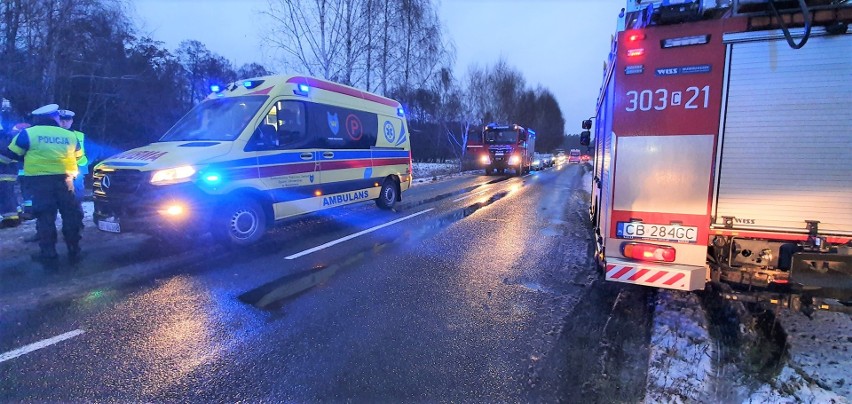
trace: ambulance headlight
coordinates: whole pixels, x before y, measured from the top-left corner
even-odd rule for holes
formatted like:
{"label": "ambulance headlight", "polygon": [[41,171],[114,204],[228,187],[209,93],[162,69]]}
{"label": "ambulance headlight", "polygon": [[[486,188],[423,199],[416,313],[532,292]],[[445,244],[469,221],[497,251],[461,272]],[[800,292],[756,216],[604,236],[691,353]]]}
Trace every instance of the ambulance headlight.
{"label": "ambulance headlight", "polygon": [[151,184],[158,185],[163,185],[184,182],[186,181],[196,173],[196,169],[191,166],[181,166],[175,168],[155,171],[150,181]]}

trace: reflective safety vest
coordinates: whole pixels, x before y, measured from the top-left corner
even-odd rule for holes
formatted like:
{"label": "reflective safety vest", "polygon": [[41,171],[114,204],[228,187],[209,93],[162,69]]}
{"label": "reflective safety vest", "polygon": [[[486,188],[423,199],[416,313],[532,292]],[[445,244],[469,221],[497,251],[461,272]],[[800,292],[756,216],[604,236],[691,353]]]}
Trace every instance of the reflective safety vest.
{"label": "reflective safety vest", "polygon": [[80,146],[80,152],[83,154],[77,159],[78,170],[80,175],[84,175],[89,173],[88,165],[89,161],[85,151],[85,133],[78,131],[73,131],[77,138]]}
{"label": "reflective safety vest", "polygon": [[80,146],[80,152],[82,153],[81,157],[77,161],[77,166],[88,166],[89,161],[85,150],[85,133],[78,131],[73,131],[77,139]]}
{"label": "reflective safety vest", "polygon": [[25,176],[68,174],[76,176],[78,172],[77,160],[81,155],[81,147],[74,133],[59,127],[53,126],[37,125],[26,129],[14,137],[9,147],[11,151],[20,156],[25,157],[23,170]]}

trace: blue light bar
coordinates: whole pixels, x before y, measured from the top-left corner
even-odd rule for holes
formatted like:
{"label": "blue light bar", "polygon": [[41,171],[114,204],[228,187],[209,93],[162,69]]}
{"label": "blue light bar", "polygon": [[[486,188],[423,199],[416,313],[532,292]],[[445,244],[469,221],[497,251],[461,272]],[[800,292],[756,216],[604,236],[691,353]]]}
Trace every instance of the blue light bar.
{"label": "blue light bar", "polygon": [[244,81],[243,84],[244,87],[247,88],[251,88],[253,86],[253,82],[251,81]]}
{"label": "blue light bar", "polygon": [[212,92],[216,93],[220,92],[221,89],[219,85],[214,85],[216,84],[210,86],[211,93]]}
{"label": "blue light bar", "polygon": [[399,117],[403,117],[405,116],[404,111],[405,110],[401,107],[400,107],[398,108],[397,109],[397,114]]}
{"label": "blue light bar", "polygon": [[299,91],[307,94],[310,88],[307,84],[299,84],[298,89],[299,87]]}

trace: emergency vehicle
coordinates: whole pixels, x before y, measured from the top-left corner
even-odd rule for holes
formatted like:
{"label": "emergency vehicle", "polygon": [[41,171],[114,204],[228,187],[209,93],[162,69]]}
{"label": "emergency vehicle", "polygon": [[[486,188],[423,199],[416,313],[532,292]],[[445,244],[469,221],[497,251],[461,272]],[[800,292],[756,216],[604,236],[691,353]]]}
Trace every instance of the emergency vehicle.
{"label": "emergency vehicle", "polygon": [[513,170],[515,174],[519,176],[531,172],[534,159],[534,150],[536,135],[535,131],[516,124],[510,125],[500,125],[492,123],[485,126],[478,138],[470,140],[468,144],[469,151],[474,155],[480,167],[484,168],[486,175],[491,175],[494,171],[502,175],[509,169]]}
{"label": "emergency vehicle", "polygon": [[163,236],[209,232],[218,240],[237,245],[255,243],[276,220],[373,199],[380,208],[390,209],[412,185],[411,151],[406,117],[399,102],[350,87],[310,77],[296,76],[267,76],[211,87],[212,93],[182,118],[155,143],[115,155],[96,166],[93,176],[94,220],[100,230],[111,232],[141,231]]}
{"label": "emergency vehicle", "polygon": [[[848,101],[852,90],[852,32],[848,29],[852,14],[851,4],[826,1],[803,1],[785,10],[773,1],[734,1],[721,8],[714,2],[682,1],[629,1],[611,48],[595,118],[583,122],[584,129],[594,128],[594,172],[590,211],[596,235],[596,259],[608,280],[678,290],[702,290],[708,281],[725,281],[739,294],[752,289],[746,296],[813,296],[852,301],[852,110]],[[590,131],[581,134],[581,143],[589,144]]]}
{"label": "emergency vehicle", "polygon": [[572,149],[569,151],[568,158],[568,163],[580,163],[581,161],[581,151],[578,149]]}

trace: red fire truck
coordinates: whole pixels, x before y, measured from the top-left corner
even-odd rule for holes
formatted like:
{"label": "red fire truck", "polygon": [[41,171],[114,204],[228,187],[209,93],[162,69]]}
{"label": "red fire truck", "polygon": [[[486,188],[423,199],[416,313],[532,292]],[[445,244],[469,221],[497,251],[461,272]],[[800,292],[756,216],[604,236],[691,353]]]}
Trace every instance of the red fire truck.
{"label": "red fire truck", "polygon": [[484,168],[486,175],[490,175],[495,171],[501,175],[508,169],[513,170],[516,175],[522,175],[530,172],[533,161],[536,135],[535,131],[516,124],[512,125],[498,125],[492,123],[484,127],[479,137],[469,141],[468,149],[475,157],[479,166]]}
{"label": "red fire truck", "polygon": [[[744,296],[774,296],[777,291],[788,297],[825,297],[852,302],[852,110],[848,101],[852,93],[852,6],[849,2],[809,1],[789,2],[757,1],[710,2],[714,7],[703,7],[700,1],[628,1],[614,38],[594,119],[582,122],[585,130],[594,127],[594,173],[590,210],[597,241],[596,258],[607,280],[680,290],[702,290],[707,282],[724,281]],[[590,131],[581,134],[581,142],[589,145]]]}

